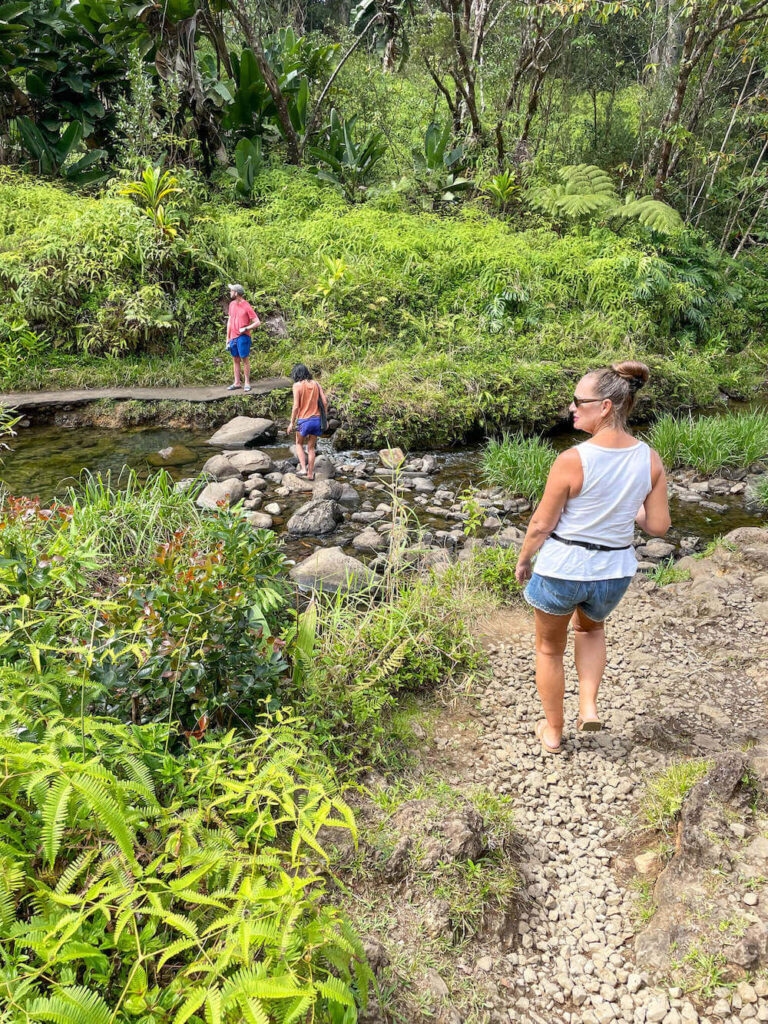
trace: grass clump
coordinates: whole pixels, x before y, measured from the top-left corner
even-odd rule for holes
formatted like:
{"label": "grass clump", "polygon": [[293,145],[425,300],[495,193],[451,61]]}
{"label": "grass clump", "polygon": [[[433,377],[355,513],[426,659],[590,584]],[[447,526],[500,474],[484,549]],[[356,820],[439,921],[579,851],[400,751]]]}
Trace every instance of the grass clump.
{"label": "grass clump", "polygon": [[675,763],[649,780],[641,807],[642,814],[648,827],[669,834],[682,806],[685,796],[693,787],[712,767],[712,761],[704,759],[692,759],[692,760]]}
{"label": "grass clump", "polygon": [[522,588],[515,577],[518,555],[516,548],[502,548],[495,545],[473,549],[471,560],[456,567],[451,567],[446,575],[453,577],[460,570],[464,573],[468,573],[472,584],[487,592],[495,599],[503,603],[509,603],[521,594]]}
{"label": "grass clump", "polygon": [[670,415],[663,416],[653,425],[648,436],[649,443],[655,448],[668,468],[689,467],[709,475],[723,468],[746,468],[768,457],[768,412],[763,409],[720,416],[676,418]]}
{"label": "grass clump", "polygon": [[757,482],[756,491],[759,503],[764,507],[768,509],[768,475],[765,475]]}
{"label": "grass clump", "polygon": [[536,502],[542,497],[549,471],[556,457],[556,453],[550,442],[538,437],[525,437],[520,433],[503,435],[501,440],[491,439],[483,451],[482,464],[484,478],[491,486],[499,486],[512,495]]}
{"label": "grass clump", "polygon": [[689,570],[675,568],[674,560],[671,556],[669,559],[662,561],[645,575],[658,586],[664,586],[675,583],[684,582],[691,579],[691,574]]}

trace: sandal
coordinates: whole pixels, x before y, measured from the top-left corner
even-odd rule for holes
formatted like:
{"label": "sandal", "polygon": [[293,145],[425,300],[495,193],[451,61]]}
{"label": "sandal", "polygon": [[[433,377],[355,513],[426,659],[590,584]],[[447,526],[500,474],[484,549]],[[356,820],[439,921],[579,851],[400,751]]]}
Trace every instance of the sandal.
{"label": "sandal", "polygon": [[245,393],[248,393],[252,391],[250,384],[246,385],[245,386],[243,389]]}
{"label": "sandal", "polygon": [[232,383],[227,389],[229,391],[234,391],[240,389],[240,384],[236,384]]}
{"label": "sandal", "polygon": [[546,742],[543,736],[543,731],[547,724],[545,720],[540,720],[535,727],[535,733],[541,744],[543,753],[550,755],[558,755],[562,753],[562,742],[556,746],[552,746]]}
{"label": "sandal", "polygon": [[579,717],[577,720],[576,727],[577,731],[590,732],[597,732],[603,730],[603,725],[601,721],[597,719],[583,719]]}

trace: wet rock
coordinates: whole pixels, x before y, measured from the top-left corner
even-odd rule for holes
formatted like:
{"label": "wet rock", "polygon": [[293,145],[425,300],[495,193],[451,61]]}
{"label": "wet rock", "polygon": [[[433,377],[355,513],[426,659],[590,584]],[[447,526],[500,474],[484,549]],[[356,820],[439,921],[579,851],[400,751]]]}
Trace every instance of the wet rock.
{"label": "wet rock", "polygon": [[340,547],[320,548],[291,569],[289,575],[300,586],[323,590],[332,594],[341,589],[356,592],[370,587],[375,581],[375,574],[359,560],[344,553]]}
{"label": "wet rock", "polygon": [[651,538],[644,546],[646,554],[653,559],[663,559],[667,558],[673,554],[676,549],[674,545],[660,538]]}
{"label": "wet rock", "polygon": [[216,481],[219,481],[234,477],[239,479],[241,475],[240,471],[234,466],[226,456],[222,455],[214,455],[206,461],[202,468],[202,473]]}
{"label": "wet rock", "polygon": [[343,485],[335,480],[327,479],[315,481],[312,488],[313,492],[313,497],[317,500],[330,500],[339,501],[343,492]]}
{"label": "wet rock", "polygon": [[435,489],[435,484],[427,477],[421,476],[417,476],[412,479],[411,485],[416,493],[432,493]]}
{"label": "wet rock", "polygon": [[230,463],[241,472],[244,474],[264,474],[269,473],[273,470],[274,466],[270,457],[265,453],[256,449],[246,449],[248,450],[238,451],[233,453],[228,456]]}
{"label": "wet rock", "polygon": [[268,515],[277,516],[281,514],[281,506],[276,502],[270,502],[264,506],[264,512],[270,514]]}
{"label": "wet rock", "polygon": [[273,471],[265,474],[264,479],[270,483],[277,485],[281,485],[283,477],[283,473],[277,471]]}
{"label": "wet rock", "polygon": [[378,533],[373,527],[369,527],[353,538],[352,545],[356,550],[367,553],[375,553],[382,552],[388,549],[389,545],[389,540],[385,535]]}
{"label": "wet rock", "polygon": [[333,461],[321,455],[316,458],[314,475],[316,481],[331,479],[337,475],[336,467]]}
{"label": "wet rock", "polygon": [[514,526],[509,526],[487,539],[487,543],[491,546],[506,548],[514,547],[521,548],[525,535],[522,530]]}
{"label": "wet rock", "polygon": [[288,521],[287,530],[293,536],[319,536],[333,532],[343,519],[343,513],[340,507],[336,502],[328,500],[312,500],[299,508]]}
{"label": "wet rock", "polygon": [[150,456],[148,460],[151,465],[156,466],[176,466],[185,465],[196,461],[196,454],[184,445],[167,447]]}
{"label": "wet rock", "polygon": [[353,486],[344,482],[341,486],[341,493],[337,500],[343,505],[348,508],[357,508],[360,503],[360,496]]}
{"label": "wet rock", "polygon": [[235,504],[244,498],[245,492],[243,482],[233,477],[223,481],[210,483],[205,487],[196,500],[198,507],[214,510]]}
{"label": "wet rock", "polygon": [[244,448],[256,444],[260,439],[273,439],[277,432],[276,424],[271,420],[264,418],[257,417],[237,416],[216,431],[207,443],[214,446],[238,448]]}

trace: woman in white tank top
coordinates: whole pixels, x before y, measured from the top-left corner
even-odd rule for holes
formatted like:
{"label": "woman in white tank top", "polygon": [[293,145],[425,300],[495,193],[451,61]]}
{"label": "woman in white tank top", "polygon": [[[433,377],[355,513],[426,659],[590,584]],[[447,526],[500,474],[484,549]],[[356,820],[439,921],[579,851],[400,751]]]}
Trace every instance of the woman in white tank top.
{"label": "woman in white tank top", "polygon": [[[604,621],[625,594],[637,567],[633,544],[635,523],[652,536],[664,536],[670,525],[665,474],[659,455],[628,432],[625,426],[637,392],[648,380],[649,370],[643,363],[625,362],[586,374],[578,383],[571,408],[575,428],[592,435],[591,439],[559,455],[551,469],[542,500],[532,516],[519,557],[516,573],[519,582],[529,581],[523,595],[536,612],[536,683],[546,717],[536,724],[536,734],[545,753],[558,753],[562,750],[564,679],[563,659],[569,621],[573,621],[575,633],[575,660],[579,683],[578,730],[595,731],[602,728],[596,701],[606,662]],[[534,572],[531,560],[537,555]]]}

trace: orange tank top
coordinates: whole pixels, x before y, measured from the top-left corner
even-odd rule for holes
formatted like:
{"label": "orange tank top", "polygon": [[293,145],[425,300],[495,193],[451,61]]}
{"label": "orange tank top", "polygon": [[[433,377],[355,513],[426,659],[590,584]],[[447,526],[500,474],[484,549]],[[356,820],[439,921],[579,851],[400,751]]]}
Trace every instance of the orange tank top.
{"label": "orange tank top", "polygon": [[298,408],[297,419],[306,419],[320,416],[318,400],[319,394],[319,386],[316,381],[310,380],[300,381],[297,396],[297,404]]}

